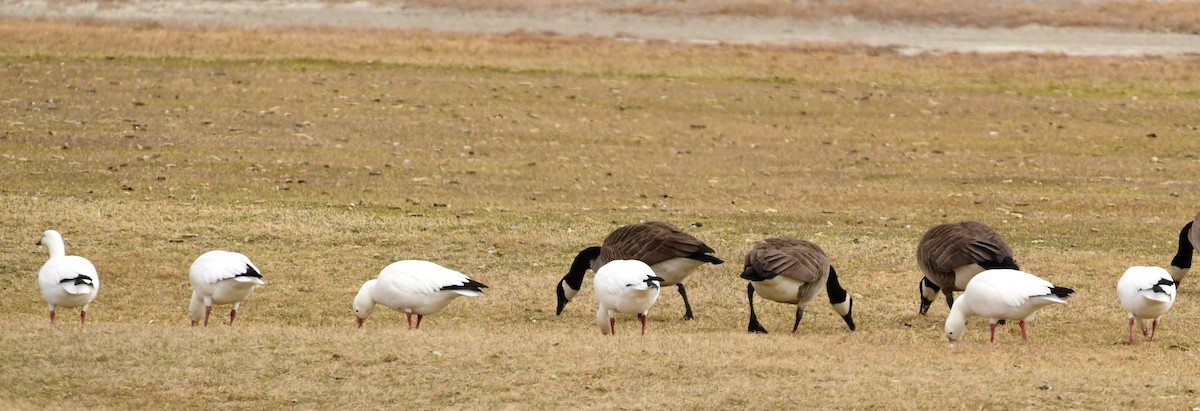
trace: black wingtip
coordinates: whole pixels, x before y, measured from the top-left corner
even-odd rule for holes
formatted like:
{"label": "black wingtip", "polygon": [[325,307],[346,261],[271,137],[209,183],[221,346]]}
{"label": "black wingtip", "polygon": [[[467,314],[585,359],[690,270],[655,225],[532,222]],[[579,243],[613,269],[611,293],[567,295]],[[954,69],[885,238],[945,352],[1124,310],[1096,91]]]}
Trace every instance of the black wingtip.
{"label": "black wingtip", "polygon": [[1050,288],[1050,293],[1055,295],[1061,298],[1065,298],[1071,295],[1075,292],[1073,289],[1061,287],[1054,286]]}
{"label": "black wingtip", "polygon": [[761,272],[752,266],[746,266],[743,271],[739,277],[750,281],[763,281],[768,280],[777,276],[776,274],[767,272]]}
{"label": "black wingtip", "polygon": [[656,276],[649,276],[642,281],[650,287],[659,288],[661,283],[665,281],[663,278]]}
{"label": "black wingtip", "polygon": [[466,282],[462,284],[458,285],[452,285],[446,286],[441,288],[441,290],[465,290],[478,292],[482,292],[482,288],[489,288],[482,283],[468,278]]}
{"label": "black wingtip", "polygon": [[688,256],[688,258],[715,265],[719,265],[724,263],[724,260],[712,255],[698,252]]}
{"label": "black wingtip", "polygon": [[978,263],[983,269],[1005,269],[1020,270],[1019,265],[1015,261],[1012,256],[1005,256],[998,261],[987,261]]}
{"label": "black wingtip", "polygon": [[246,264],[246,272],[236,275],[236,277],[245,277],[264,278],[252,265]]}

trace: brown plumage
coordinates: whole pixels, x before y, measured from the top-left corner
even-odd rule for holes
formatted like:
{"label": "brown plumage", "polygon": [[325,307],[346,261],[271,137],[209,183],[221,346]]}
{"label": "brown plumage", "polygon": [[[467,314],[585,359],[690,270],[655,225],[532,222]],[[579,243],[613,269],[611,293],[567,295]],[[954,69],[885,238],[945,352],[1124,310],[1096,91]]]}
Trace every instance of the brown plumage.
{"label": "brown plumage", "polygon": [[925,276],[919,284],[921,299],[920,314],[925,314],[932,303],[932,298],[940,290],[945,296],[948,307],[953,305],[953,291],[963,291],[969,279],[983,270],[999,268],[1019,269],[1014,260],[1012,250],[998,233],[986,225],[975,221],[964,221],[944,224],[933,227],[922,237],[916,251],[917,263]]}
{"label": "brown plumage", "polygon": [[757,243],[745,256],[744,267],[741,277],[749,281],[747,292],[751,312],[748,328],[751,332],[767,333],[757,319],[753,305],[753,296],[756,289],[764,298],[778,302],[797,305],[796,318],[793,328],[794,333],[802,317],[805,306],[820,290],[823,285],[826,289],[832,306],[843,318],[851,330],[855,329],[852,317],[852,300],[838,282],[837,275],[824,251],[813,242],[788,238],[768,238]]}
{"label": "brown plumage", "polygon": [[[612,260],[625,259],[640,260],[651,266],[676,258],[692,258],[693,256],[714,253],[713,249],[700,240],[668,223],[657,221],[626,225],[615,230],[606,237],[601,247],[601,253],[594,266],[599,267]],[[674,282],[666,282],[661,285],[674,285]]]}
{"label": "brown plumage", "polygon": [[589,247],[577,255],[569,271],[559,283],[557,288],[558,298],[557,314],[561,314],[563,308],[581,287],[584,275],[588,269],[595,270],[612,260],[640,260],[650,266],[662,280],[661,286],[675,285],[685,304],[684,320],[694,317],[684,282],[694,269],[705,263],[720,264],[724,261],[712,255],[716,251],[693,236],[668,223],[655,221],[620,226],[607,236],[600,247]]}

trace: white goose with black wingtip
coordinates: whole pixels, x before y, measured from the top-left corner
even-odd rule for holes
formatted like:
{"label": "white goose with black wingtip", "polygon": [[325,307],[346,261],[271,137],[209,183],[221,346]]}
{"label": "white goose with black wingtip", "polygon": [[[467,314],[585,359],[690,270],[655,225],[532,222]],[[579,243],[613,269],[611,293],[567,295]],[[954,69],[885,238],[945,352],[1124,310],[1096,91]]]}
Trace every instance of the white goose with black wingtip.
{"label": "white goose with black wingtip", "polygon": [[[390,264],[381,271],[377,278],[365,282],[361,287],[353,302],[352,307],[360,329],[377,304],[404,312],[407,318],[409,329],[419,329],[423,317],[439,312],[453,300],[461,296],[475,297],[481,295],[486,285],[474,280],[459,272],[428,261],[418,260],[402,260]],[[415,313],[417,317],[415,327],[412,318]]]}
{"label": "white goose with black wingtip", "polygon": [[989,269],[1006,269],[1019,270],[1010,247],[996,231],[984,224],[973,221],[963,221],[937,225],[926,232],[921,239],[916,250],[916,257],[919,267],[924,275],[919,284],[920,307],[919,314],[925,315],[939,292],[943,293],[948,307],[952,307],[954,303],[954,291],[962,291],[976,274]]}
{"label": "white goose with black wingtip", "polygon": [[831,265],[825,252],[817,245],[809,241],[786,238],[769,238],[759,242],[746,254],[744,268],[740,278],[748,280],[747,289],[750,311],[748,332],[768,333],[759,322],[754,307],[754,294],[756,290],[764,298],[781,303],[797,305],[792,333],[796,331],[803,316],[806,304],[825,286],[830,303],[836,313],[841,316],[852,332],[856,327],[853,318],[853,300],[839,282],[836,271]]}
{"label": "white goose with black wingtip", "polygon": [[80,315],[81,324],[86,324],[86,318],[89,305],[96,298],[100,285],[100,279],[94,266],[87,258],[65,255],[65,243],[60,233],[54,230],[47,230],[36,244],[47,246],[50,257],[39,270],[38,281],[41,292],[48,305],[51,324],[55,322],[57,308],[81,308]]}
{"label": "white goose with black wingtip", "polygon": [[660,293],[662,278],[656,275],[650,266],[640,260],[613,260],[601,267],[594,276],[594,288],[600,304],[596,314],[596,324],[604,335],[615,334],[616,315],[621,314],[636,314],[641,323],[641,334],[645,335],[649,309],[654,305]]}
{"label": "white goose with black wingtip", "polygon": [[207,327],[214,304],[232,304],[230,315],[230,326],[234,323],[241,303],[252,294],[254,290],[265,283],[261,272],[248,257],[240,253],[220,250],[212,250],[201,255],[190,266],[189,277],[193,290],[189,305],[189,317],[193,326],[197,326],[203,317],[203,325]]}
{"label": "white goose with black wingtip", "polygon": [[1039,309],[1052,304],[1067,304],[1066,298],[1075,292],[1071,289],[1056,286],[1046,280],[1022,271],[1005,269],[983,271],[977,275],[967,284],[966,289],[955,302],[945,322],[945,334],[951,342],[959,340],[964,332],[967,318],[974,316],[980,316],[988,319],[991,334],[990,341],[994,343],[996,324],[1002,320],[1018,320],[1023,340],[1028,341],[1026,319]]}
{"label": "white goose with black wingtip", "polygon": [[[1147,341],[1153,341],[1160,317],[1169,311],[1173,305],[1176,295],[1176,284],[1168,270],[1159,267],[1135,266],[1128,268],[1119,280],[1116,288],[1119,299],[1128,316],[1128,344],[1134,344],[1134,327],[1135,321],[1139,325],[1143,335],[1148,337]],[[1151,327],[1147,327],[1146,320],[1151,320]]]}
{"label": "white goose with black wingtip", "polygon": [[661,286],[676,286],[685,306],[684,320],[694,319],[693,309],[688,298],[685,282],[695,269],[704,264],[722,265],[723,260],[711,254],[716,252],[704,242],[668,223],[656,221],[624,225],[610,233],[604,240],[601,246],[588,247],[577,254],[568,272],[557,285],[557,300],[556,315],[560,315],[567,304],[580,290],[587,270],[595,270],[613,260],[639,260],[650,266],[657,275],[662,278]]}
{"label": "white goose with black wingtip", "polygon": [[1200,244],[1200,213],[1198,213],[1194,219],[1185,224],[1179,233],[1177,251],[1170,264],[1169,273],[1177,287],[1187,275],[1192,265],[1192,261],[1193,253],[1197,244]]}

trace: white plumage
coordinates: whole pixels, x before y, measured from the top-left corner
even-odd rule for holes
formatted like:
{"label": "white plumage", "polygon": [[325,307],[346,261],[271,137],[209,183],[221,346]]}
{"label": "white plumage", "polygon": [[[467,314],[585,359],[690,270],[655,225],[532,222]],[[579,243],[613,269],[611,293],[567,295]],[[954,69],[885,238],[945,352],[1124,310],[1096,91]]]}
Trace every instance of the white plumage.
{"label": "white plumage", "polygon": [[230,325],[234,322],[241,303],[258,287],[264,284],[261,273],[248,257],[240,253],[218,250],[213,250],[200,255],[190,267],[189,276],[193,291],[189,306],[189,316],[194,327],[203,316],[204,326],[208,325],[213,304],[234,304],[230,313]]}
{"label": "white plumage", "polygon": [[663,278],[657,276],[650,266],[640,260],[615,260],[607,263],[596,271],[594,278],[594,289],[600,304],[596,314],[596,323],[604,335],[615,334],[615,314],[636,314],[641,322],[644,336],[648,311],[658,298]]}
{"label": "white plumage", "polygon": [[[421,321],[425,315],[430,315],[441,310],[454,299],[460,296],[479,296],[487,286],[471,279],[463,274],[431,262],[419,260],[405,260],[395,262],[384,268],[376,279],[369,280],[362,285],[353,302],[353,310],[360,328],[377,304],[405,312],[410,329],[419,328]],[[412,321],[412,314],[418,314],[415,328]]]}
{"label": "white plumage", "polygon": [[1066,304],[1064,298],[1075,292],[1069,288],[1057,287],[1049,282],[1031,274],[1015,270],[1005,269],[986,270],[977,275],[968,283],[964,292],[955,302],[946,321],[945,332],[950,341],[955,341],[962,337],[967,317],[975,316],[988,317],[992,343],[994,341],[996,324],[1001,320],[1018,320],[1021,329],[1023,340],[1028,341],[1025,320],[1040,308],[1050,304]]}
{"label": "white plumage", "polygon": [[[1134,344],[1134,336],[1133,332],[1135,319],[1144,335],[1149,337],[1147,341],[1153,341],[1159,318],[1172,308],[1176,293],[1176,283],[1168,271],[1159,267],[1135,266],[1127,269],[1118,282],[1116,290],[1121,303],[1128,315],[1128,344]],[[1146,320],[1152,320],[1152,324],[1148,331]]]}
{"label": "white plumage", "polygon": [[90,304],[97,296],[100,285],[100,279],[94,266],[90,261],[82,257],[65,255],[65,245],[60,233],[54,230],[47,230],[36,244],[47,246],[51,258],[39,269],[38,282],[43,296],[48,304],[51,323],[55,323],[56,307],[71,308],[81,307],[81,324],[86,323],[86,314]]}

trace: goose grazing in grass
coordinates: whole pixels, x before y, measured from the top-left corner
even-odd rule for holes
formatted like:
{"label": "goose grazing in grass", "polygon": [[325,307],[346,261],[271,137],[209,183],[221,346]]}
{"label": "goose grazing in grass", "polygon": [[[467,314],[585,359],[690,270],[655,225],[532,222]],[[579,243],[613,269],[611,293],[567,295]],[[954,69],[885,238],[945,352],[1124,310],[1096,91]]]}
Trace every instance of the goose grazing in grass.
{"label": "goose grazing in grass", "polygon": [[1200,244],[1200,213],[1193,220],[1184,225],[1179,234],[1177,253],[1172,260],[1169,272],[1177,287],[1186,276],[1191,268],[1193,252],[1196,244]]}
{"label": "goose grazing in grass", "polygon": [[852,312],[853,300],[838,282],[836,271],[830,264],[827,255],[818,245],[809,241],[786,238],[770,238],[759,242],[746,254],[744,268],[740,278],[748,280],[747,292],[750,308],[748,332],[768,333],[759,322],[755,313],[753,296],[756,290],[765,298],[774,301],[798,306],[792,332],[795,332],[803,316],[805,305],[818,293],[822,286],[826,289],[830,303],[851,330],[855,330]]}
{"label": "goose grazing in grass", "polygon": [[694,319],[692,307],[688,298],[684,281],[696,268],[705,263],[717,265],[725,262],[712,254],[716,251],[698,239],[665,222],[652,221],[623,226],[615,230],[606,237],[602,245],[586,248],[576,256],[568,272],[558,284],[556,315],[560,315],[564,307],[580,290],[587,269],[596,270],[612,260],[639,260],[650,266],[658,277],[662,277],[661,286],[675,285],[685,304],[684,320]]}
{"label": "goose grazing in grass", "polygon": [[954,291],[963,291],[971,279],[980,272],[991,269],[1003,269],[1020,270],[1013,258],[1013,252],[998,233],[986,225],[975,221],[965,221],[938,225],[927,231],[921,239],[916,250],[916,259],[924,276],[919,283],[920,304],[919,313],[925,316],[939,290],[943,293],[948,307],[954,307]]}
{"label": "goose grazing in grass", "polygon": [[1066,304],[1065,298],[1075,292],[1071,289],[1055,286],[1049,282],[1031,274],[1012,269],[997,269],[985,271],[974,276],[951,309],[945,324],[945,333],[951,342],[957,341],[962,336],[968,316],[980,316],[988,319],[991,333],[991,343],[995,338],[995,327],[1000,320],[1018,320],[1023,340],[1028,341],[1026,326],[1026,319],[1039,309],[1050,304]]}
{"label": "goose grazing in grass", "polygon": [[72,308],[81,307],[80,317],[82,325],[86,323],[86,316],[90,303],[97,297],[100,281],[96,269],[90,261],[82,257],[65,255],[65,243],[60,233],[54,230],[47,230],[36,244],[47,246],[50,257],[41,268],[38,275],[38,282],[43,296],[48,304],[51,324],[55,322],[57,307]]}
{"label": "goose grazing in grass", "polygon": [[596,314],[596,323],[604,335],[615,334],[615,314],[636,314],[641,323],[642,329],[641,334],[644,335],[648,316],[648,311],[658,298],[663,278],[657,276],[650,266],[640,260],[613,260],[598,269],[594,277],[594,288],[600,304]]}
{"label": "goose grazing in grass", "polygon": [[[1118,282],[1117,291],[1119,299],[1128,315],[1128,344],[1134,344],[1134,324],[1136,320],[1141,329],[1144,336],[1148,336],[1148,341],[1153,341],[1159,318],[1167,312],[1172,307],[1176,294],[1176,284],[1169,272],[1161,267],[1134,266],[1126,270]],[[1146,320],[1152,320],[1148,335]]]}
{"label": "goose grazing in grass", "polygon": [[194,261],[189,270],[189,277],[193,290],[189,306],[189,316],[193,326],[197,326],[202,316],[204,327],[208,326],[213,304],[233,304],[230,314],[230,325],[232,325],[236,317],[241,303],[258,287],[265,284],[260,270],[244,255],[239,253],[219,250],[213,250],[203,254]]}
{"label": "goose grazing in grass", "polygon": [[[360,329],[377,304],[404,312],[407,318],[409,329],[419,329],[423,317],[440,311],[453,300],[460,296],[478,297],[487,286],[468,277],[461,273],[431,262],[419,260],[405,260],[392,263],[383,269],[377,278],[365,282],[361,287],[353,302],[353,309]],[[417,314],[416,326],[412,320],[412,314]]]}

